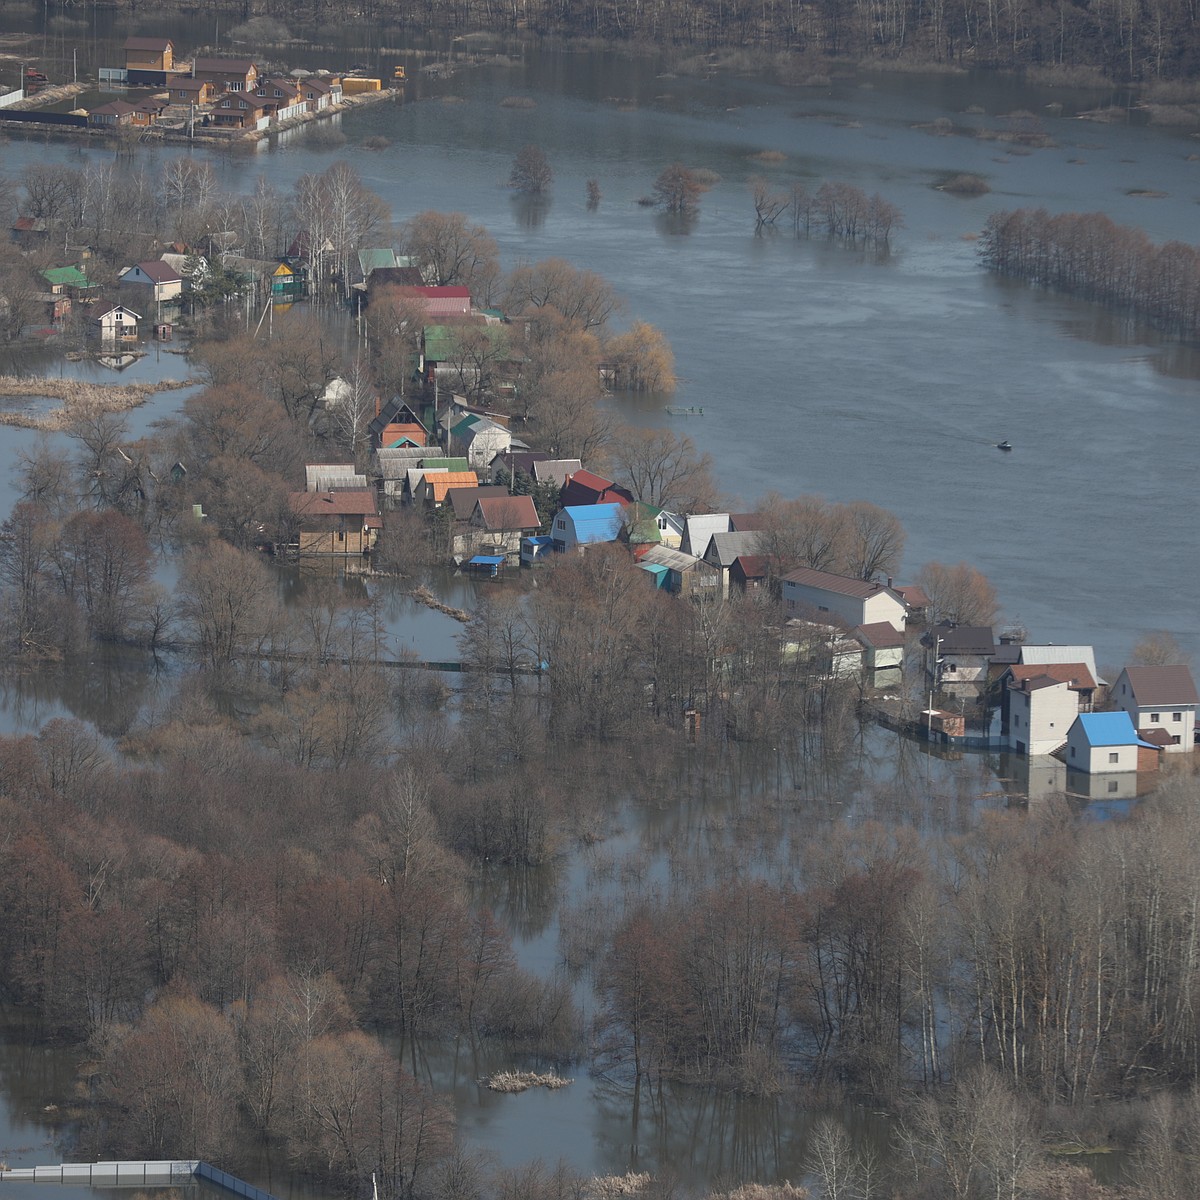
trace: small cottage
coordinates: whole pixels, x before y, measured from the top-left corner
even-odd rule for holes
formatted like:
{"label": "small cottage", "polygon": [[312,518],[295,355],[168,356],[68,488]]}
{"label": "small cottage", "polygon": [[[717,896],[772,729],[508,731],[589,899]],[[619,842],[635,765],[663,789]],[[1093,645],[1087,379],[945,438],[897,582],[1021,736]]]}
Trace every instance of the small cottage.
{"label": "small cottage", "polygon": [[1062,755],[1069,768],[1090,774],[1111,774],[1157,770],[1159,749],[1151,743],[1139,738],[1128,713],[1123,711],[1079,714],[1069,729]]}

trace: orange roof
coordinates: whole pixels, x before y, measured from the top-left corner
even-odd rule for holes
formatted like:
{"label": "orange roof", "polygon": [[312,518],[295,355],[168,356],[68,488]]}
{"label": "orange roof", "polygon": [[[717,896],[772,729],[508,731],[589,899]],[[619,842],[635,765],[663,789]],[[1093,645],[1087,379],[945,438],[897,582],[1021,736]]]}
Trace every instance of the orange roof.
{"label": "orange roof", "polygon": [[455,487],[471,487],[478,486],[479,481],[475,472],[448,472],[427,474],[424,481],[429,489],[429,496],[436,504],[444,501],[448,490]]}

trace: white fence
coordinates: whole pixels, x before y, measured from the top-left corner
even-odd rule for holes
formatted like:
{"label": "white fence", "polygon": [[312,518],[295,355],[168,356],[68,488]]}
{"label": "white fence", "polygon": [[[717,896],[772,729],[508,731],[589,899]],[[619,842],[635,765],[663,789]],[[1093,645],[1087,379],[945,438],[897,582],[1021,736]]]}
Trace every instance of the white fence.
{"label": "white fence", "polygon": [[0,95],[0,108],[8,107],[24,99],[25,95],[23,86],[15,89],[11,89]]}

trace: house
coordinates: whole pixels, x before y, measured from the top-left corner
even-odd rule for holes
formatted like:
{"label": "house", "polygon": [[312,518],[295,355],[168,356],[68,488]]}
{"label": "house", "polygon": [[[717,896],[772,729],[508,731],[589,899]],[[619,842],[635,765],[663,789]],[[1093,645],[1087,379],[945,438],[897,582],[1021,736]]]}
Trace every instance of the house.
{"label": "house", "polygon": [[204,78],[177,77],[170,80],[169,95],[172,104],[201,107],[210,103],[217,94],[217,89],[212,80]]}
{"label": "house", "polygon": [[305,289],[303,275],[289,264],[280,262],[272,274],[270,283],[272,299],[277,303],[287,303],[303,297]]}
{"label": "house", "polygon": [[122,100],[116,100],[89,110],[87,119],[89,128],[109,130],[132,125],[138,106]]}
{"label": "house", "polygon": [[414,500],[436,508],[442,506],[446,499],[447,492],[452,488],[475,487],[479,482],[477,475],[472,471],[448,471],[441,468],[425,472],[419,484],[413,491]]}
{"label": "house", "polygon": [[495,482],[499,482],[502,476],[506,484],[510,477],[524,475],[532,481],[534,464],[543,461],[549,460],[549,455],[544,452],[530,451],[515,451],[509,450],[497,454],[488,465],[488,476]]}
{"label": "house", "polygon": [[461,286],[430,286],[420,285],[404,290],[423,304],[425,314],[434,323],[448,318],[469,316],[471,311],[471,297],[469,288]]}
{"label": "house", "polygon": [[174,45],[171,39],[163,37],[130,36],[124,43],[126,82],[134,86],[161,86],[167,83],[169,75],[175,71]]}
{"label": "house", "polygon": [[739,555],[732,564],[729,571],[730,586],[744,592],[753,592],[763,588],[768,584],[770,569],[770,557],[766,555]]}
{"label": "house", "polygon": [[515,363],[518,359],[511,346],[508,327],[464,321],[460,323],[456,325],[438,324],[423,326],[419,370],[428,384],[444,378],[454,387],[501,391],[511,390],[516,373]]}
{"label": "house", "polygon": [[560,493],[560,503],[565,507],[573,507],[601,505],[612,503],[628,504],[634,501],[632,493],[610,481],[583,468],[568,476]]}
{"label": "house", "polygon": [[183,292],[183,280],[181,274],[167,262],[160,259],[141,262],[120,272],[118,278],[122,285],[136,285],[148,288],[150,297],[154,302],[161,303],[177,299]]}
{"label": "house", "polygon": [[1167,753],[1190,753],[1194,750],[1196,707],[1200,701],[1190,670],[1185,666],[1132,666],[1124,668],[1111,690],[1109,698],[1129,716],[1141,738],[1160,744]]}
{"label": "house", "polygon": [[554,541],[550,534],[521,538],[520,560],[521,565],[531,567],[549,560],[554,552]]}
{"label": "house", "polygon": [[473,469],[481,471],[486,470],[488,464],[495,456],[508,450],[512,444],[512,435],[508,429],[485,417],[470,414],[466,416],[450,430],[449,448],[466,454]]}
{"label": "house", "polygon": [[699,556],[704,554],[714,534],[730,532],[732,527],[730,514],[726,513],[691,514],[685,518],[680,548],[683,552]]}
{"label": "house", "polygon": [[403,446],[425,447],[428,443],[428,432],[416,411],[399,396],[395,396],[388,402],[377,409],[376,415],[368,425],[368,432],[373,448],[377,450],[397,448]]}
{"label": "house", "polygon": [[255,97],[262,101],[270,116],[277,122],[282,122],[307,113],[308,109],[298,86],[294,82],[284,79],[259,77],[253,90]]}
{"label": "house", "polygon": [[464,522],[470,520],[474,512],[477,501],[483,498],[502,498],[509,494],[504,487],[497,485],[477,485],[453,487],[446,492],[446,505],[452,511],[456,521]]}
{"label": "house", "polygon": [[226,92],[241,93],[252,91],[257,83],[258,71],[253,61],[248,59],[230,59],[210,57],[193,58],[191,74],[194,79],[203,79],[211,82],[218,93]]}
{"label": "house", "polygon": [[219,127],[253,129],[269,119],[270,105],[252,93],[225,91],[215,100],[211,116],[213,123]]}
{"label": "house", "polygon": [[757,531],[734,531],[713,533],[707,546],[700,555],[720,572],[722,595],[729,595],[730,573],[734,561],[741,555],[756,555],[759,549],[759,535]]}
{"label": "house", "polygon": [[548,459],[534,462],[532,472],[535,482],[539,484],[554,484],[561,490],[569,477],[582,469],[581,461],[577,459]]}
{"label": "house", "polygon": [[1089,774],[1116,774],[1157,769],[1159,750],[1155,745],[1139,738],[1128,712],[1121,710],[1116,712],[1086,713],[1077,715],[1069,730],[1062,756],[1068,767]]}
{"label": "house", "polygon": [[1011,724],[1011,697],[1030,680],[1048,678],[1066,684],[1075,697],[1075,712],[1090,712],[1094,708],[1097,685],[1086,663],[1033,664],[1027,665],[1018,663],[1005,668],[999,676],[998,687],[1001,709],[1001,733],[1008,738]]}
{"label": "house", "polygon": [[51,292],[39,293],[39,299],[43,305],[43,319],[51,325],[59,324],[69,316],[72,310],[72,300],[68,295]]}
{"label": "house", "polygon": [[780,653],[783,659],[804,664],[811,672],[825,678],[852,678],[861,672],[863,664],[863,646],[836,626],[793,617],[786,622],[781,639]]}
{"label": "house", "polygon": [[385,497],[398,502],[404,494],[406,476],[409,469],[419,466],[424,451],[423,447],[406,446],[393,449],[387,449],[376,451],[374,459],[374,471],[379,479]]}
{"label": "house", "polygon": [[[887,621],[858,625],[850,635],[862,648],[864,667],[873,686],[895,683],[903,666],[905,643],[903,634]],[[880,672],[892,673],[880,677]]]}
{"label": "house", "polygon": [[617,502],[599,504],[566,506],[556,514],[552,523],[551,534],[556,552],[582,551],[589,544],[616,542],[624,523],[624,504]]}
{"label": "house", "polygon": [[901,632],[905,629],[906,606],[896,592],[885,584],[851,578],[802,566],[782,577],[782,594],[788,616],[818,615],[817,620],[836,618],[849,628],[885,621]]}
{"label": "house", "polygon": [[93,324],[99,331],[103,341],[138,341],[138,325],[141,315],[117,303],[107,307],[93,318]]}
{"label": "house", "polygon": [[907,620],[908,624],[924,624],[928,618],[928,614],[931,603],[930,598],[919,585],[895,585],[894,589],[905,603],[908,610]]}
{"label": "house", "polygon": [[26,216],[18,217],[13,224],[10,231],[11,240],[17,245],[26,246],[39,244],[47,240],[49,233],[49,227],[46,219]]}
{"label": "house", "polygon": [[931,652],[927,661],[927,673],[934,689],[960,698],[979,699],[987,691],[989,665],[995,650],[995,640],[991,627],[940,624],[928,630],[920,642]]}
{"label": "house", "polygon": [[470,525],[475,534],[475,553],[502,553],[510,557],[520,556],[522,541],[542,526],[530,495],[500,495],[477,498],[470,520]]}
{"label": "house", "polygon": [[99,291],[99,285],[89,279],[79,266],[64,266],[41,271],[42,276],[48,283],[52,294],[86,298],[88,292]]}
{"label": "house", "polygon": [[323,79],[312,77],[303,80],[299,85],[302,97],[309,112],[322,111],[340,102],[341,98],[341,83],[333,79]]}
{"label": "house", "polygon": [[382,526],[374,491],[365,489],[319,492],[292,493],[289,499],[298,530],[297,543],[299,555],[360,555],[369,553],[375,544]]}
{"label": "house", "polygon": [[667,569],[666,590],[679,595],[701,599],[714,599],[720,596],[720,571],[702,559],[662,545],[653,545],[638,553],[638,565],[643,567],[658,566]]}
{"label": "house", "polygon": [[1034,674],[1019,678],[1009,677],[1006,687],[1006,709],[1008,718],[1003,731],[1011,748],[1019,755],[1049,755],[1062,746],[1072,725],[1079,713],[1079,693],[1071,689],[1069,681],[1044,674]]}

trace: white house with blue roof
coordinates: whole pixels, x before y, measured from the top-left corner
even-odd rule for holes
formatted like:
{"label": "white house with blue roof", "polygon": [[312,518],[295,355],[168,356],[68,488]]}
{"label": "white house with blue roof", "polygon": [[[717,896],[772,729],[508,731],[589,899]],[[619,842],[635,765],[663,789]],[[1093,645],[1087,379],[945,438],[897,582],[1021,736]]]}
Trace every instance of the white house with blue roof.
{"label": "white house with blue roof", "polygon": [[557,513],[552,524],[551,534],[556,552],[577,551],[588,545],[616,541],[624,523],[624,505],[617,502],[592,505],[566,506]]}
{"label": "white house with blue roof", "polygon": [[1069,768],[1090,774],[1110,774],[1154,770],[1158,767],[1159,748],[1139,737],[1128,712],[1123,711],[1083,713],[1077,716],[1068,733],[1063,756]]}

